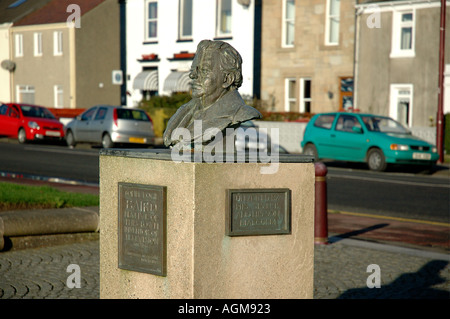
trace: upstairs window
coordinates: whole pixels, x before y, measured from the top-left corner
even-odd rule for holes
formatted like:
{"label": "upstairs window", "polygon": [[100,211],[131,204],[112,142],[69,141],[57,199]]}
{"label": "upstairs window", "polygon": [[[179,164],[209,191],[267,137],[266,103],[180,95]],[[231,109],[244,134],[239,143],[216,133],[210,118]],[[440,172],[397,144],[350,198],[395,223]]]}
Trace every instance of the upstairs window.
{"label": "upstairs window", "polygon": [[15,56],[18,57],[23,57],[23,35],[21,34],[15,34]]}
{"label": "upstairs window", "polygon": [[192,37],[192,18],[193,0],[180,0],[179,26],[179,38],[182,39],[191,39]]}
{"label": "upstairs window", "polygon": [[34,56],[42,56],[42,33],[34,33]]}
{"label": "upstairs window", "polygon": [[220,37],[229,36],[231,35],[232,31],[232,4],[231,0],[217,0],[217,27],[216,36]]}
{"label": "upstairs window", "polygon": [[283,0],[283,11],[282,34],[282,47],[294,47],[295,27],[295,0]]}
{"label": "upstairs window", "polygon": [[146,19],[145,34],[145,39],[148,40],[153,41],[157,39],[157,27],[158,9],[158,5],[157,1],[146,0],[146,4],[145,19]]}
{"label": "upstairs window", "polygon": [[415,24],[415,16],[413,11],[398,11],[393,14],[392,44],[391,57],[412,57],[416,54],[414,52]]}
{"label": "upstairs window", "polygon": [[63,33],[60,31],[55,31],[54,34],[54,54],[55,56],[59,56],[63,54]]}
{"label": "upstairs window", "polygon": [[338,45],[339,41],[340,14],[340,0],[327,0],[326,22],[325,43],[327,45]]}

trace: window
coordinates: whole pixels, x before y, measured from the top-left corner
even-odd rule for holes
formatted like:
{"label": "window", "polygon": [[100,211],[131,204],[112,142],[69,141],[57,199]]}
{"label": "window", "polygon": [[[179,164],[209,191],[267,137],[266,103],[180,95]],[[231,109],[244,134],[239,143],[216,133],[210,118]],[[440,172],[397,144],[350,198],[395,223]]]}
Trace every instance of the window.
{"label": "window", "polygon": [[145,38],[146,40],[150,40],[152,41],[157,39],[157,31],[158,5],[157,1],[146,0],[146,5],[145,17],[146,21]]}
{"label": "window", "polygon": [[34,33],[34,56],[42,56],[42,33]]}
{"label": "window", "polygon": [[282,33],[282,47],[294,47],[295,25],[295,0],[283,0],[283,10]]}
{"label": "window", "polygon": [[58,107],[62,108],[64,106],[63,93],[63,86],[61,85],[55,85],[54,88],[54,105],[57,109]]}
{"label": "window", "polygon": [[192,36],[192,10],[193,0],[180,0],[179,26],[179,38],[182,39],[190,39]]}
{"label": "window", "polygon": [[17,96],[16,98],[17,102],[21,103],[34,104],[35,102],[35,90],[34,86],[24,85],[18,85],[17,88]]}
{"label": "window", "polygon": [[340,0],[327,0],[326,22],[325,43],[327,45],[337,45],[339,41],[339,36],[340,14]]}
{"label": "window", "polygon": [[227,36],[231,35],[232,29],[232,18],[232,5],[231,0],[217,0],[217,27],[216,36],[220,37],[221,36]]}
{"label": "window", "polygon": [[107,112],[107,108],[103,107],[100,107],[98,110],[98,111],[95,116],[94,120],[104,120],[106,116]]}
{"label": "window", "polygon": [[319,115],[315,122],[314,121],[314,126],[317,127],[327,129],[331,129],[332,126],[335,119],[335,115],[333,114],[322,114],[324,115]]}
{"label": "window", "polygon": [[406,126],[411,126],[412,118],[412,111],[413,89],[413,84],[391,84],[390,93],[390,107],[389,116]]}
{"label": "window", "polygon": [[15,56],[18,57],[23,57],[23,35],[21,34],[16,34],[15,37]]}
{"label": "window", "polygon": [[288,112],[294,111],[296,108],[296,101],[297,103],[296,94],[296,79],[291,78],[285,80],[285,92],[286,96],[285,107],[285,111]]}
{"label": "window", "polygon": [[55,56],[59,56],[63,54],[63,35],[62,31],[55,31],[54,34],[54,42],[53,40],[54,54]]}
{"label": "window", "polygon": [[358,120],[354,116],[350,115],[341,115],[338,119],[337,123],[336,124],[336,130],[338,131],[342,131],[352,133],[362,133],[362,129],[361,125]]}
{"label": "window", "polygon": [[398,11],[393,13],[393,27],[391,57],[414,57],[414,42],[415,32],[414,23],[415,25],[414,12],[412,11]]}
{"label": "window", "polygon": [[300,112],[305,113],[310,113],[311,111],[311,79],[309,78],[301,78],[300,81]]}

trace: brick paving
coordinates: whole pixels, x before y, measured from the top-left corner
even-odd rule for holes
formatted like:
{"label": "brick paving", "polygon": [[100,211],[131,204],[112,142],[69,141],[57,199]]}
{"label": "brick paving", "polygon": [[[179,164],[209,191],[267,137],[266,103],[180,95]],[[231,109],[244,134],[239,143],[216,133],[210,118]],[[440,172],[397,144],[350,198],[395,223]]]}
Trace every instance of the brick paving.
{"label": "brick paving", "polygon": [[[448,254],[425,254],[418,250],[416,255],[409,253],[410,249],[398,248],[390,252],[387,245],[374,246],[369,243],[361,246],[349,244],[343,240],[327,245],[315,245],[314,299],[325,299],[376,298],[389,299],[393,298],[424,299],[429,298],[450,299],[450,271]],[[27,298],[40,299],[50,298],[55,299],[99,299],[99,244],[98,239],[86,242],[22,250],[0,252],[0,299],[23,299]],[[367,288],[366,282],[368,277],[367,266],[376,263],[381,269],[381,288]],[[81,288],[69,288],[66,281],[74,272],[67,272],[67,267],[72,264],[80,265]]]}

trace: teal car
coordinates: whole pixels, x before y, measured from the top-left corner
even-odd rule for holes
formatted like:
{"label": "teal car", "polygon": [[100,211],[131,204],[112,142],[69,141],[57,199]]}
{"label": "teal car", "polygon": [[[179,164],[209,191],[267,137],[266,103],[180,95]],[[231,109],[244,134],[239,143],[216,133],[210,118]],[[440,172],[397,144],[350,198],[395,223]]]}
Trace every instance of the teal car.
{"label": "teal car", "polygon": [[316,160],[323,159],[357,162],[366,162],[370,169],[376,171],[384,171],[388,164],[417,164],[431,166],[435,164],[439,157],[435,146],[419,138],[412,135],[410,131],[396,121],[389,117],[369,114],[335,112],[316,114],[309,122],[305,130],[301,144],[304,154],[313,155]]}

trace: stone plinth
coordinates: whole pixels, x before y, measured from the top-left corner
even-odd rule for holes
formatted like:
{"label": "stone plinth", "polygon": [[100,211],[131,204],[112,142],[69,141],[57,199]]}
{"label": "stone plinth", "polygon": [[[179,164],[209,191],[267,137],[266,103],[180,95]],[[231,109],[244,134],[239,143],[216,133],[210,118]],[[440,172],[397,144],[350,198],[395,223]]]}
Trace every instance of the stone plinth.
{"label": "stone plinth", "polygon": [[[167,153],[150,150],[138,151],[102,150],[100,157],[100,298],[313,298],[314,228],[314,166],[310,157],[299,156],[280,158],[278,169],[275,174],[261,174],[261,167],[269,164],[252,163],[176,163],[170,160]],[[165,275],[158,275],[118,268],[119,240],[119,187],[122,183],[165,187],[166,193],[165,212]],[[289,189],[291,215],[290,234],[233,236],[227,236],[229,210],[227,206],[229,190],[259,189]]]}

